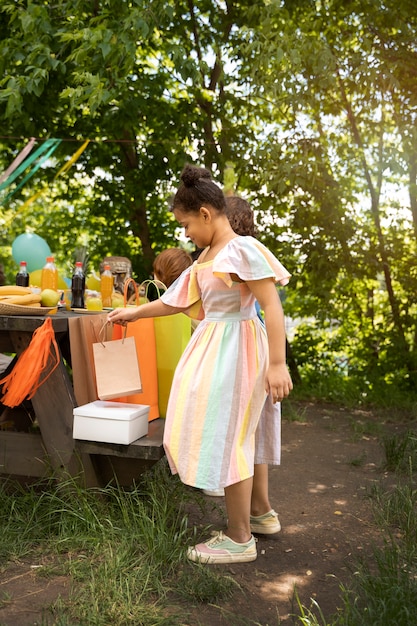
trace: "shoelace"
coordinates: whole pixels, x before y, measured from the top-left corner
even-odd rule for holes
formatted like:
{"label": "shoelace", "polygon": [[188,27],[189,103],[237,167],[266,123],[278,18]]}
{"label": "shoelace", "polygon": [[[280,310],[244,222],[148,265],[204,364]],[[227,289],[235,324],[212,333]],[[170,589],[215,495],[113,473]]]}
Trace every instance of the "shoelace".
{"label": "shoelace", "polygon": [[223,535],[222,531],[220,531],[216,533],[217,534],[205,543],[208,545],[213,546],[223,542],[225,540],[225,536]]}

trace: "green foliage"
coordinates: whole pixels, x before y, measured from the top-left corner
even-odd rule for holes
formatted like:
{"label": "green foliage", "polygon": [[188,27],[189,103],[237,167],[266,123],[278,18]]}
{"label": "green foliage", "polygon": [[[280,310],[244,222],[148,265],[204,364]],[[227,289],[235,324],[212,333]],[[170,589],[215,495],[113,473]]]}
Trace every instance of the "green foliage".
{"label": "green foliage", "polygon": [[[94,270],[105,255],[129,256],[137,279],[149,277],[155,253],[178,243],[179,231],[168,209],[185,161],[207,165],[228,192],[238,192],[249,199],[256,213],[261,239],[280,259],[294,276],[286,290],[285,313],[295,319],[314,319],[318,327],[314,340],[301,329],[293,347],[303,371],[304,389],[335,384],[337,397],[359,395],[371,401],[409,395],[413,402],[417,383],[417,271],[415,262],[417,237],[417,155],[415,64],[416,13],[408,0],[377,1],[271,2],[186,3],[182,1],[86,2],[6,2],[0,7],[0,118],[2,122],[0,165],[6,169],[32,135],[40,142],[50,136],[64,139],[52,158],[2,210],[0,217],[0,253],[11,281],[17,266],[10,258],[11,244],[17,235],[29,228],[47,240],[65,274],[75,249],[86,245]],[[55,179],[57,170],[87,138],[89,145],[69,172]],[[23,203],[44,187],[43,193],[28,206]],[[339,377],[341,358],[349,364]]]}

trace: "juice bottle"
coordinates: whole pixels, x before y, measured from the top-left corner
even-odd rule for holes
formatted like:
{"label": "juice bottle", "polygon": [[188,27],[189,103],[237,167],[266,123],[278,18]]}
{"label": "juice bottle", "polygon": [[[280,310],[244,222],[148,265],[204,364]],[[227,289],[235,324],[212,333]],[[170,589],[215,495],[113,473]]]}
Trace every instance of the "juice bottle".
{"label": "juice bottle", "polygon": [[16,285],[26,287],[30,286],[29,285],[29,275],[27,269],[27,262],[25,261],[21,261],[20,263],[20,267],[19,271],[16,275]]}
{"label": "juice bottle", "polygon": [[101,276],[101,289],[102,307],[112,307],[112,299],[113,287],[114,279],[109,265],[104,265],[104,270]]}
{"label": "juice bottle", "polygon": [[58,272],[54,262],[54,256],[46,257],[46,263],[42,270],[41,275],[41,290],[47,289],[51,289],[57,291],[58,287]]}
{"label": "juice bottle", "polygon": [[84,299],[85,283],[85,278],[83,270],[83,266],[82,262],[76,262],[74,272],[72,277],[71,290],[72,295],[71,300],[71,307],[73,308],[84,309],[85,307]]}

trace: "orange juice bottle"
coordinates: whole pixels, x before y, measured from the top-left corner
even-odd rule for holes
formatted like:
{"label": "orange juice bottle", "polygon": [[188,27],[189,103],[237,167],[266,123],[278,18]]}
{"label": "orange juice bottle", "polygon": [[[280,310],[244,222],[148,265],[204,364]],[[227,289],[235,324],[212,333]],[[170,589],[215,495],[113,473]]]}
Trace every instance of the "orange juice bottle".
{"label": "orange juice bottle", "polygon": [[109,265],[104,265],[104,270],[101,276],[101,291],[102,307],[112,307],[112,299],[113,287],[114,279]]}
{"label": "orange juice bottle", "polygon": [[53,256],[51,256],[46,258],[46,263],[42,270],[41,275],[41,290],[47,289],[51,289],[57,291],[58,287],[58,271],[55,265]]}

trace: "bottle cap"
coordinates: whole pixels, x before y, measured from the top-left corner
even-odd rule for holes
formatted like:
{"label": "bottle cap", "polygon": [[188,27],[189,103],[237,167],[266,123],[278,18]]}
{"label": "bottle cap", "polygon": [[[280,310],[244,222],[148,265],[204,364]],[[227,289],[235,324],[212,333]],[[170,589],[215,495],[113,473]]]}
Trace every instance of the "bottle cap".
{"label": "bottle cap", "polygon": [[48,263],[54,262],[54,257],[52,256],[48,256],[46,259]]}
{"label": "bottle cap", "polygon": [[105,264],[104,266],[104,270],[110,270],[110,266],[109,264]]}
{"label": "bottle cap", "polygon": [[75,263],[76,267],[82,267],[83,263],[81,262],[77,262]]}
{"label": "bottle cap", "polygon": [[22,265],[26,266],[27,264],[27,262],[25,261],[20,261],[20,265]]}

